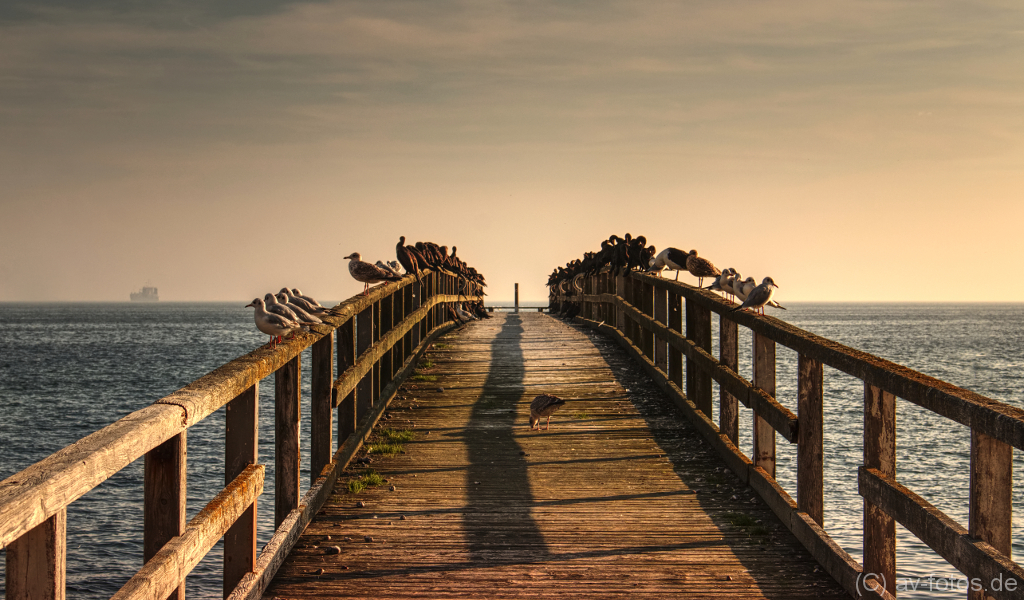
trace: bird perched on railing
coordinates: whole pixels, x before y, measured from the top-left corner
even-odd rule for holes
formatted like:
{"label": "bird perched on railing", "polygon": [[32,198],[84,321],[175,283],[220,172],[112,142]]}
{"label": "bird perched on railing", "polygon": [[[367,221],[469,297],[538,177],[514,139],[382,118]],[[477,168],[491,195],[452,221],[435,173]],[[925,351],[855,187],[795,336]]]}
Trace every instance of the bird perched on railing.
{"label": "bird perched on railing", "polygon": [[666,268],[676,271],[675,280],[678,280],[679,272],[687,269],[686,262],[689,254],[676,248],[670,247],[659,252],[649,264],[648,272],[655,271],[660,275],[661,271]]}
{"label": "bird perched on railing", "polygon": [[[292,295],[298,298],[301,298],[315,307],[319,307],[323,308],[323,306],[311,296],[304,295],[298,288],[293,288],[290,290]],[[282,289],[281,291],[286,291],[286,289]]]}
{"label": "bird perched on railing", "polygon": [[322,323],[321,319],[309,313],[302,305],[291,302],[288,291],[283,291],[278,293],[275,297],[278,303],[290,309],[298,318],[299,322],[317,324]]}
{"label": "bird perched on railing", "polygon": [[536,397],[530,404],[530,430],[540,430],[539,424],[541,419],[547,417],[546,430],[550,428],[550,419],[554,412],[567,402],[556,396],[547,394],[543,394]]}
{"label": "bird perched on railing", "polygon": [[704,277],[713,277],[721,274],[721,271],[705,258],[699,257],[696,250],[691,250],[688,254],[686,265],[687,270],[694,276],[698,278],[698,286],[701,287]]}
{"label": "bird perched on railing", "polygon": [[399,263],[406,272],[415,274],[418,282],[421,279],[419,262],[416,257],[405,244],[406,237],[401,235],[399,241],[396,245],[396,256]]}
{"label": "bird perched on railing", "polygon": [[731,310],[736,311],[747,308],[751,308],[763,315],[764,313],[764,306],[771,302],[774,293],[774,289],[778,287],[774,282],[771,277],[765,277],[760,284],[755,287],[747,294],[745,299],[741,305]]}
{"label": "bird perched on railing", "polygon": [[364,283],[364,291],[361,295],[367,295],[370,284],[393,281],[397,281],[401,278],[373,264],[362,261],[359,253],[355,252],[343,258],[349,259],[349,271],[351,276],[358,281]]}
{"label": "bird perched on railing", "polygon": [[[330,311],[318,303],[311,302],[308,298],[296,294],[284,286],[275,297],[277,301],[290,307],[294,306],[297,307],[312,317],[320,318],[330,313]],[[296,316],[301,316],[296,312]]]}
{"label": "bird perched on railing", "polygon": [[397,261],[383,261],[379,260],[374,264],[378,267],[398,277],[402,277],[403,275],[400,265]]}
{"label": "bird perched on railing", "polygon": [[254,319],[256,326],[260,331],[271,336],[271,340],[267,343],[275,345],[281,340],[282,336],[287,336],[291,337],[302,329],[303,324],[297,321],[278,314],[273,313],[266,311],[264,300],[256,298],[245,307],[255,307]]}

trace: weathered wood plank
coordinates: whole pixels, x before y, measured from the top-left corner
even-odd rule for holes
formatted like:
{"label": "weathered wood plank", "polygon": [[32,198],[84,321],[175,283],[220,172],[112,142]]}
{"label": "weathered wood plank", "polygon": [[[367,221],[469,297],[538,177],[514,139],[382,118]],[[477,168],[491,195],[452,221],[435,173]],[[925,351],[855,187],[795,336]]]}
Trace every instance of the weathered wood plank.
{"label": "weathered wood plank", "polygon": [[[755,332],[753,336],[753,365],[754,369],[753,380],[754,385],[772,398],[775,394],[775,369],[776,365],[775,342]],[[764,419],[761,412],[755,407],[753,417],[753,447],[751,457],[755,466],[764,469],[773,479],[775,476],[776,459],[775,436],[775,431],[769,422]]]}
{"label": "weathered wood plank", "polygon": [[264,471],[263,465],[250,465],[189,522],[181,535],[173,538],[126,583],[111,599],[118,600],[163,598],[178,589],[185,577],[203,558],[241,514],[251,505],[262,492]]}
{"label": "weathered wood plank", "polygon": [[824,457],[823,434],[823,368],[820,361],[801,355],[798,358],[798,411],[800,422],[797,455],[797,493],[799,509],[805,512],[819,525],[824,525]]}
{"label": "weathered wood plank", "polygon": [[[997,551],[1007,557],[1011,555],[1012,485],[1012,447],[983,433],[972,431],[970,460],[969,529],[970,535],[989,544]],[[968,596],[973,600],[982,600],[988,595],[985,590],[971,588]]]}
{"label": "weathered wood plank", "polygon": [[[877,470],[887,477],[895,477],[896,467],[896,398],[892,394],[865,382],[864,464],[866,468]],[[896,532],[894,519],[865,496],[864,507],[864,572],[880,575],[886,591],[895,596],[896,590]]]}
{"label": "weathered wood plank", "polygon": [[[253,386],[226,405],[225,434],[225,485],[230,484],[250,466],[258,463],[259,419],[259,399],[258,384]],[[257,540],[257,506],[254,502],[227,530],[224,536],[223,592],[226,597],[245,574],[254,570]]]}
{"label": "weathered wood plank", "polygon": [[300,495],[300,475],[301,463],[299,430],[301,418],[300,389],[300,356],[296,356],[290,361],[279,369],[275,374],[275,527],[280,526],[287,514],[297,507]]}
{"label": "weathered wood plank", "polygon": [[410,356],[394,380],[385,391],[385,401],[377,405],[373,411],[367,414],[354,433],[348,437],[335,454],[331,462],[321,471],[320,475],[303,497],[299,506],[288,514],[258,557],[254,572],[247,574],[229,596],[229,600],[252,600],[262,595],[294,546],[300,535],[327,500],[342,469],[346,468],[369,434],[401,384],[413,370],[428,346],[439,337],[454,328],[457,324],[449,322],[436,327],[423,338],[415,353]]}
{"label": "weathered wood plank", "polygon": [[43,522],[12,542],[6,551],[6,599],[11,600],[61,600],[65,599],[66,581],[66,510],[60,510]]}
{"label": "weathered wood plank", "polygon": [[0,482],[0,548],[4,547],[64,509],[68,505],[144,454],[184,430],[184,412],[177,406],[160,405],[147,407],[134,412]]}
{"label": "weathered wood plank", "polygon": [[[720,351],[720,364],[733,372],[738,372],[738,327],[734,321],[721,316],[719,329]],[[720,415],[719,428],[734,444],[739,445],[739,410],[737,398],[724,386],[720,386]]]}
{"label": "weathered wood plank", "polygon": [[[1024,588],[1024,568],[1014,563],[1008,556],[987,543],[973,536],[962,526],[912,491],[895,481],[894,477],[878,469],[864,466],[859,469],[859,493],[877,509],[900,523],[969,578],[977,580],[989,596],[997,598],[1019,598]],[[869,568],[865,560],[865,570]]]}
{"label": "weathered wood plank", "polygon": [[[650,382],[634,376],[635,367],[598,335],[592,338],[545,315],[521,313],[468,324],[429,354],[437,382],[410,382],[381,418],[388,427],[412,429],[415,439],[405,444],[407,452],[388,459],[371,454],[372,466],[397,488],[375,487],[354,496],[347,492],[347,480],[360,474],[362,468],[345,472],[319,515],[306,528],[265,594],[264,598],[363,597],[597,597],[846,598],[845,592],[820,570],[794,539],[763,504],[752,505],[753,492],[727,473],[692,427],[681,420]],[[567,398],[570,403],[553,417],[550,431],[527,431],[528,402],[542,390]],[[756,515],[771,531],[764,546],[722,516],[736,511]],[[712,483],[704,479],[716,471],[722,479]]]}
{"label": "weathered wood plank", "polygon": [[[187,432],[182,432],[147,453],[144,462],[144,515],[143,560],[148,563],[166,543],[184,531],[187,494],[186,484],[187,478]],[[183,581],[179,587],[171,592],[167,597],[174,600],[184,600],[185,591]]]}
{"label": "weathered wood plank", "polygon": [[311,424],[310,437],[310,448],[311,482],[330,460],[333,453],[333,405],[332,407],[334,373],[333,360],[333,334],[328,334],[313,344],[311,360],[310,420]]}

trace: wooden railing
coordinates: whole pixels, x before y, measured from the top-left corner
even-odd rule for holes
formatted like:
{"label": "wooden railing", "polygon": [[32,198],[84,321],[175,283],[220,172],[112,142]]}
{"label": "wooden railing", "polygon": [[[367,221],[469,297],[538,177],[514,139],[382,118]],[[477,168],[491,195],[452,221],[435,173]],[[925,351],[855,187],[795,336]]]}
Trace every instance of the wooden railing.
{"label": "wooden railing", "polygon": [[[1022,410],[796,328],[780,320],[732,310],[735,306],[708,291],[654,276],[632,272],[615,277],[607,272],[584,279],[581,292],[568,285],[552,289],[551,303],[554,311],[571,302],[580,306],[578,321],[614,337],[678,404],[741,480],[750,485],[833,577],[855,597],[892,598],[896,593],[896,521],[905,527],[969,578],[969,597],[1019,598],[1024,592],[1024,569],[1011,559],[1011,448],[1024,449],[1024,414]],[[859,491],[864,500],[863,565],[859,564],[823,530],[823,364],[864,381],[863,465],[859,469]],[[898,482],[895,465],[897,396],[971,428],[969,524],[966,528]],[[797,415],[776,400],[775,348],[777,343],[798,352]],[[775,480],[776,434],[796,446],[797,497],[795,501]],[[738,325],[751,329],[753,338],[753,382],[738,375]],[[753,450],[749,457],[738,448],[739,403],[753,410]],[[713,357],[711,312],[720,314],[719,359]],[[712,381],[720,387],[720,413],[717,425],[712,418]]]}
{"label": "wooden railing", "polygon": [[[140,457],[144,457],[144,566],[115,594],[114,598],[184,598],[184,579],[220,538],[224,537],[224,597],[258,599],[302,531],[329,495],[340,471],[348,464],[401,384],[431,341],[453,326],[446,303],[479,297],[479,288],[446,273],[425,273],[421,283],[411,276],[341,303],[322,324],[274,348],[264,347],[228,363],[179,390],[82,439],[0,483],[0,547],[7,550],[6,593],[8,600],[64,598],[67,506]],[[189,428],[226,405],[225,487],[192,521],[185,522],[186,482],[186,436]],[[256,549],[256,499],[263,492],[264,466],[258,463],[258,382],[273,373],[275,377],[275,533],[258,557]],[[300,494],[299,412],[300,400],[300,352],[312,345],[310,458],[313,480],[304,494]],[[333,452],[333,410],[338,409],[338,450]]]}

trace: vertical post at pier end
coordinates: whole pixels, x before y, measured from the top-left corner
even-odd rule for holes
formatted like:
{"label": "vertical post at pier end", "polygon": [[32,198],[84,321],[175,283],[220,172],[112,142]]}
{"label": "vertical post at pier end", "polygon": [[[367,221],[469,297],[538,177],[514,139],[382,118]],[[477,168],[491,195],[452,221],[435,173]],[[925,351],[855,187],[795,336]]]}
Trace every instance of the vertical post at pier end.
{"label": "vertical post at pier end", "polygon": [[[885,476],[895,477],[896,465],[896,400],[894,395],[865,382],[864,467],[878,469]],[[886,590],[895,596],[896,592],[896,533],[895,520],[882,510],[864,499],[864,573],[878,573],[884,580]]]}
{"label": "vertical post at pier end", "polygon": [[[970,499],[969,512],[969,534],[987,543],[1007,557],[1011,556],[1012,480],[1012,447],[990,436],[972,429],[971,440]],[[986,597],[984,590],[972,589],[968,593],[969,600],[981,600]]]}

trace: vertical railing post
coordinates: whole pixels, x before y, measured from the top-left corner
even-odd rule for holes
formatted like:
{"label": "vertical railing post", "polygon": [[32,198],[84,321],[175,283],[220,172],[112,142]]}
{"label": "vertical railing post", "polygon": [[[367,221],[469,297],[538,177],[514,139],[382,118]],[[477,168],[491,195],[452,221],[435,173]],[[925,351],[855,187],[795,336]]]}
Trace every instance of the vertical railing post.
{"label": "vertical railing post", "polygon": [[[646,282],[642,282],[638,287],[642,295],[641,299],[641,303],[638,307],[643,311],[644,315],[653,319],[655,317],[654,296],[654,289],[652,285]],[[646,357],[654,362],[655,342],[654,331],[645,327],[642,330],[641,339],[643,351]]]}
{"label": "vertical railing post", "polygon": [[[969,534],[989,544],[996,550],[1011,557],[1012,477],[1012,447],[972,428],[971,435],[971,457],[969,523]],[[986,597],[984,590],[976,590],[972,588],[967,595],[972,600],[980,600]]]}
{"label": "vertical railing post", "polygon": [[[352,316],[337,329],[337,369],[339,377],[349,368],[354,365],[357,345],[354,325],[357,317]],[[347,438],[355,432],[358,421],[356,397],[356,391],[354,387],[344,398],[336,398],[332,399],[338,404],[338,444],[339,448]]]}
{"label": "vertical railing post", "polygon": [[[258,382],[227,404],[225,413],[225,484],[230,483],[249,466],[258,463],[258,417],[259,407]],[[223,566],[223,597],[227,598],[246,574],[254,571],[256,556],[257,506],[255,501],[229,528],[224,537]]]}
{"label": "vertical railing post", "polygon": [[797,499],[798,509],[807,513],[814,521],[823,526],[823,398],[823,366],[819,360],[800,354],[798,358],[798,400]]}
{"label": "vertical railing post", "polygon": [[310,486],[318,478],[323,468],[330,463],[333,454],[332,391],[334,378],[333,355],[333,331],[313,344],[312,348],[310,414]]}
{"label": "vertical railing post", "polygon": [[275,376],[275,529],[279,526],[293,509],[297,508],[300,495],[300,442],[299,438],[300,410],[300,356],[298,355],[276,371]]}
{"label": "vertical railing post", "polygon": [[[371,368],[372,374],[372,397],[371,406],[376,406],[380,396],[381,384],[381,367],[382,357],[374,361]],[[372,306],[372,311],[373,333],[372,340],[375,345],[381,338],[381,301],[377,301]]]}
{"label": "vertical railing post", "polygon": [[66,581],[66,509],[61,509],[52,516],[10,543],[6,549],[6,599],[11,600],[61,600],[65,599]]}
{"label": "vertical railing post", "polygon": [[515,314],[519,314],[519,284],[515,282],[514,301],[514,310]]}
{"label": "vertical railing post", "polygon": [[[753,336],[753,365],[754,369],[753,384],[770,395],[774,397],[776,384],[776,347],[774,341],[755,332]],[[753,462],[755,466],[763,468],[770,477],[775,478],[776,454],[775,431],[771,425],[761,418],[756,410],[753,410]]]}
{"label": "vertical railing post", "polygon": [[[357,341],[356,352],[356,359],[362,356],[371,346],[373,342],[373,314],[372,305],[361,311],[356,318],[356,337]],[[356,387],[356,421],[358,424],[371,409],[373,402],[373,378],[372,370],[362,377]]]}
{"label": "vertical railing post", "polygon": [[[738,328],[737,323],[724,315],[720,315],[719,339],[720,345],[720,361],[722,365],[727,367],[734,371],[738,371]],[[738,400],[723,387],[720,387],[720,407],[719,424],[720,432],[726,435],[734,445],[739,445],[739,413]]]}
{"label": "vertical railing post", "polygon": [[[668,291],[654,286],[653,290],[654,316],[655,320],[664,325],[668,326]],[[667,375],[669,371],[668,366],[668,349],[667,340],[655,337],[654,342],[654,361],[657,367]]]}
{"label": "vertical railing post", "polygon": [[[686,393],[688,397],[700,411],[710,418],[712,417],[712,382],[710,373],[702,373],[691,359],[687,359],[686,382]],[[687,329],[686,337],[699,347],[710,353],[711,349],[711,321],[710,310],[699,305],[694,301],[688,299],[685,304]]]}
{"label": "vertical railing post", "polygon": [[[144,562],[147,562],[156,555],[163,546],[174,537],[183,533],[186,522],[187,431],[183,431],[146,453],[144,461],[144,537],[143,544]],[[183,600],[185,595],[185,585],[183,580],[180,585],[169,597],[178,600]]]}
{"label": "vertical railing post", "polygon": [[[615,295],[619,298],[625,300],[628,298],[626,288],[626,279],[621,270],[615,277]],[[616,305],[615,312],[614,326],[626,336],[627,332],[625,313],[620,305]]]}
{"label": "vertical railing post", "polygon": [[[673,331],[683,333],[683,320],[682,297],[674,292],[670,292],[668,298],[668,326]],[[683,389],[683,367],[682,352],[674,346],[670,345],[668,348],[668,368],[669,377],[674,384],[681,390]]]}
{"label": "vertical railing post", "polygon": [[[894,395],[877,387],[865,382],[864,464],[866,468],[876,469],[886,476],[896,477],[896,400]],[[896,535],[895,520],[865,498],[864,503],[864,573],[878,574],[882,577],[886,590],[895,596],[896,592]]]}

